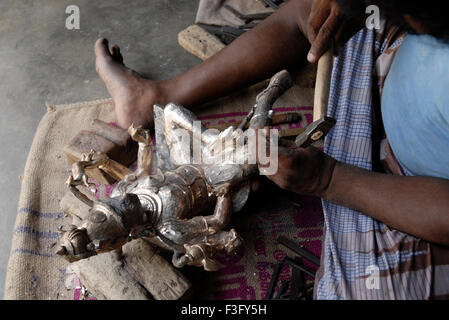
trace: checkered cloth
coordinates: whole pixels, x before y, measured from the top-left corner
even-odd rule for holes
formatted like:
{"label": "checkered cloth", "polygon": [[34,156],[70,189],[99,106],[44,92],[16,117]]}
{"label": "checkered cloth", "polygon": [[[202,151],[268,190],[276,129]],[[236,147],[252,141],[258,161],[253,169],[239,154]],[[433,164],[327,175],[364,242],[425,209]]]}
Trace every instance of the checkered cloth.
{"label": "checkered cloth", "polygon": [[[449,261],[437,262],[438,257],[449,257],[447,250],[436,247],[422,240],[393,229],[378,221],[359,212],[323,200],[326,231],[322,254],[322,262],[315,284],[315,298],[320,299],[421,299],[449,297]],[[376,105],[380,101],[381,89],[396,52],[405,37],[397,28],[388,27],[384,20],[381,30],[362,29],[348,42],[335,60],[331,85],[328,115],[336,119],[338,123],[325,140],[325,152],[341,162],[373,171],[373,155],[377,155],[373,141]]]}

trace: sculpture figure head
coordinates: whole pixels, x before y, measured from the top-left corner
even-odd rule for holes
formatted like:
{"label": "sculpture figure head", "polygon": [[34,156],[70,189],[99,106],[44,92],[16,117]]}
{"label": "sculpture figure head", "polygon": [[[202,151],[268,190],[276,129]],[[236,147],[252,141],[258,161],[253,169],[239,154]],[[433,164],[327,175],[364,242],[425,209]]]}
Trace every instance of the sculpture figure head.
{"label": "sculpture figure head", "polygon": [[87,216],[81,223],[79,227],[73,226],[70,230],[64,231],[61,238],[59,239],[57,253],[70,262],[80,260],[100,253],[120,249],[127,242],[133,238],[133,228],[146,224],[147,217],[141,205],[138,197],[134,194],[128,193],[121,197],[117,198],[111,198],[101,201],[94,201]]}

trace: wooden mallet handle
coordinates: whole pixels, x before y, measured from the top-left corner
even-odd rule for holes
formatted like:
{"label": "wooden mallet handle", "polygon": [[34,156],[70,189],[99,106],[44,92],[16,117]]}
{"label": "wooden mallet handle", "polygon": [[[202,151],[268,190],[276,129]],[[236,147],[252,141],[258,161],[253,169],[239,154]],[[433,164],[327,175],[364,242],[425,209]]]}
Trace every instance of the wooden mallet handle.
{"label": "wooden mallet handle", "polygon": [[331,49],[321,56],[318,62],[316,81],[315,88],[314,100],[313,121],[316,121],[326,116],[327,115],[327,111],[329,96],[330,85],[333,65],[333,49]]}

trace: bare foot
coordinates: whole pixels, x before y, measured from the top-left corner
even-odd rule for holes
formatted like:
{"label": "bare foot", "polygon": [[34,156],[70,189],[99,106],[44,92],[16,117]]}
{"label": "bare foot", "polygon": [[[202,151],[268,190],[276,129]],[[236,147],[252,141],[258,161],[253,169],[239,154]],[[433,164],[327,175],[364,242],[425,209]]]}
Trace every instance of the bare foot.
{"label": "bare foot", "polygon": [[100,37],[95,44],[96,66],[97,72],[104,82],[115,104],[115,110],[117,122],[120,127],[127,129],[133,123],[137,126],[152,127],[153,123],[153,104],[162,102],[157,100],[159,96],[156,83],[143,78],[136,72],[126,67],[123,63],[123,59],[118,46],[114,46],[109,49],[108,40]]}

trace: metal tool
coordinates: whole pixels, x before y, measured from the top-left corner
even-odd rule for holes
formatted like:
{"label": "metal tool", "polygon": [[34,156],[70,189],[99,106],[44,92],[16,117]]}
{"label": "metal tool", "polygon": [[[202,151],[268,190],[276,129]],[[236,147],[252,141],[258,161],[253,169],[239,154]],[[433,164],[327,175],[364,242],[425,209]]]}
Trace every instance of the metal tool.
{"label": "metal tool", "polygon": [[[238,27],[224,26],[213,25],[198,23],[198,25],[205,29],[205,30],[219,38],[224,44],[228,45],[238,37],[247,31],[253,28],[262,20],[263,20],[272,14],[272,12],[266,12],[251,14],[244,14],[240,12],[231,6],[225,3],[224,8],[226,9],[239,19],[241,19],[244,23],[243,25]],[[275,10],[279,8],[279,4],[284,2],[280,0],[274,1],[269,0],[267,1],[262,1],[265,5],[269,6]]]}
{"label": "metal tool", "polygon": [[245,24],[238,27],[240,29],[244,30],[248,30],[254,28],[256,25],[257,27],[258,22],[254,21],[250,21],[252,22],[249,22]]}
{"label": "metal tool", "polygon": [[[305,284],[306,282],[304,272],[296,268],[293,268],[292,273],[291,283],[290,287],[289,300],[296,300],[301,292],[302,290],[304,294]],[[294,259],[297,260],[297,258]]]}
{"label": "metal tool", "polygon": [[266,300],[270,300],[273,298],[273,294],[282,268],[282,264],[281,263],[277,263],[279,264],[276,264],[269,286],[264,299]]}
{"label": "metal tool", "polygon": [[[312,283],[306,284],[305,274],[308,274],[314,278],[315,273],[303,265],[299,257],[292,258],[286,257],[282,262],[276,264],[264,299],[267,300],[308,300],[312,298],[310,290],[315,285]],[[292,270],[292,276],[290,281],[280,281],[279,289],[274,296],[275,288],[278,282],[281,270],[285,265],[289,265]]]}
{"label": "metal tool", "polygon": [[277,300],[281,299],[286,297],[287,291],[289,287],[289,282],[287,281],[281,281],[280,285],[279,290],[276,295],[275,298]]}
{"label": "metal tool", "polygon": [[318,266],[320,266],[320,259],[305,249],[301,247],[291,240],[283,236],[279,236],[277,241],[281,244],[288,248],[303,258],[304,258]]}
{"label": "metal tool", "polygon": [[309,125],[306,129],[302,134],[298,135],[295,141],[296,145],[299,147],[305,148],[324,137],[334,126],[336,124],[336,120],[332,118],[328,117],[324,117]]}
{"label": "metal tool", "polygon": [[314,271],[295,260],[287,256],[288,257],[284,258],[283,262],[291,266],[292,267],[297,268],[310,276],[314,278],[315,278],[315,271]]}
{"label": "metal tool", "polygon": [[247,31],[245,30],[228,26],[220,26],[198,23],[199,27],[200,26],[210,33],[211,33],[218,37],[223,43],[228,44],[235,40],[235,39]]}
{"label": "metal tool", "polygon": [[279,9],[279,6],[276,1],[268,0],[260,0],[261,2],[270,7],[276,10]]}
{"label": "metal tool", "polygon": [[273,120],[274,112],[273,110],[269,110],[267,117],[266,124],[267,127],[269,127],[273,125]]}
{"label": "metal tool", "polygon": [[266,18],[272,14],[272,12],[261,13],[251,14],[243,14],[231,6],[227,4],[225,4],[224,7],[238,18],[242,20],[246,23],[256,20],[262,20]]}

